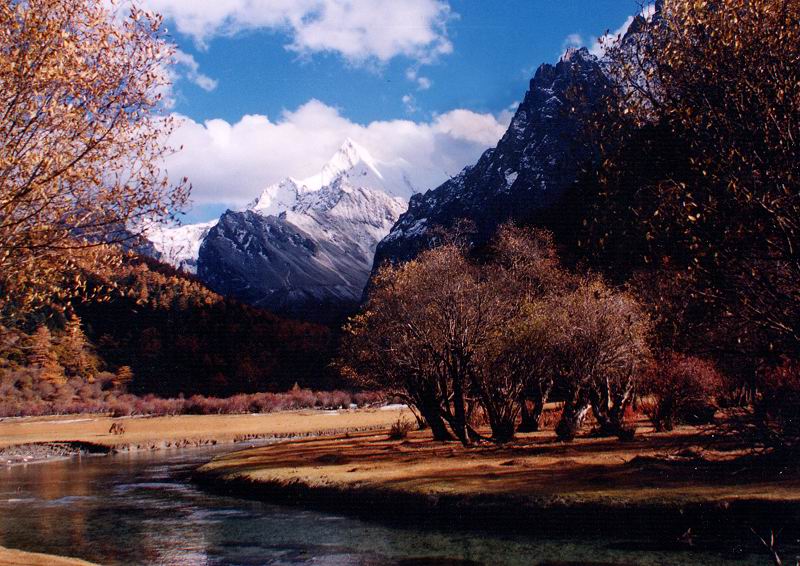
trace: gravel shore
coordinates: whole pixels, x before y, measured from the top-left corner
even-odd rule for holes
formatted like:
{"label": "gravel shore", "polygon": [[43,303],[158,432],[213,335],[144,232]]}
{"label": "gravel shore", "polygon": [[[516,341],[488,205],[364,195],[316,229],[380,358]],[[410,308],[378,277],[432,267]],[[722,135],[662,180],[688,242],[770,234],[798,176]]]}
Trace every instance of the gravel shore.
{"label": "gravel shore", "polygon": [[108,447],[81,442],[45,442],[39,443],[23,444],[0,448],[0,463],[9,465],[39,463],[76,456],[106,454],[111,451]]}

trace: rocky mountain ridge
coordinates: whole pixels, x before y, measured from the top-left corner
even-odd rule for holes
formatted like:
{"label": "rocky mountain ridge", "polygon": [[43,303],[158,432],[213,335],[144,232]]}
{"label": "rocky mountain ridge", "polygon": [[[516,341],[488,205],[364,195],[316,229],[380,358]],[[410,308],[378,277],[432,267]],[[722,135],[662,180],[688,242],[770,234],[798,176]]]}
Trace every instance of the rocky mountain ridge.
{"label": "rocky mountain ridge", "polygon": [[436,241],[437,227],[451,228],[464,218],[473,224],[475,232],[470,236],[475,244],[486,242],[501,223],[510,220],[522,222],[528,221],[537,214],[554,206],[578,177],[584,164],[593,158],[593,149],[586,139],[585,128],[601,99],[607,80],[599,60],[584,49],[569,49],[556,65],[542,64],[530,82],[530,87],[517,109],[508,129],[495,148],[487,150],[475,165],[467,167],[457,175],[436,188],[411,198],[408,209],[378,246],[375,261],[376,268],[386,261],[407,261]]}

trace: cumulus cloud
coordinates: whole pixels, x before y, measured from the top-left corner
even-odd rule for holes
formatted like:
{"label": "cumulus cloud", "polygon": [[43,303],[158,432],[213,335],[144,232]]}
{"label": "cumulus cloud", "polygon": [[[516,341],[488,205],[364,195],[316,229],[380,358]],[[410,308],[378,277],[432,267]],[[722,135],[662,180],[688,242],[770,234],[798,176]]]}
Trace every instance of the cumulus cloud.
{"label": "cumulus cloud", "polygon": [[417,77],[417,88],[422,91],[427,90],[432,86],[432,80],[426,77]]}
{"label": "cumulus cloud", "polygon": [[220,203],[233,207],[242,205],[258,195],[265,186],[287,176],[302,178],[316,174],[348,136],[368,149],[378,161],[403,164],[414,186],[420,190],[433,188],[468,165],[474,163],[485,149],[495,144],[507,128],[510,115],[506,112],[497,117],[465,110],[456,110],[435,116],[430,122],[420,123],[408,120],[375,121],[364,125],[353,122],[342,116],[337,109],[317,100],[311,100],[293,111],[286,111],[276,119],[261,115],[248,115],[233,124],[219,118],[200,123],[184,117],[170,140],[174,147],[183,146],[182,150],[169,158],[167,165],[170,176],[177,179],[187,175],[193,186],[193,200],[197,205]]}
{"label": "cumulus cloud", "polygon": [[445,27],[452,14],[448,3],[444,0],[152,0],[139,0],[145,7],[164,15],[179,33],[193,38],[199,47],[204,47],[214,37],[231,35],[248,30],[264,29],[286,33],[291,38],[286,48],[301,54],[333,52],[356,64],[371,61],[385,62],[400,54],[421,61],[430,61],[453,50]]}

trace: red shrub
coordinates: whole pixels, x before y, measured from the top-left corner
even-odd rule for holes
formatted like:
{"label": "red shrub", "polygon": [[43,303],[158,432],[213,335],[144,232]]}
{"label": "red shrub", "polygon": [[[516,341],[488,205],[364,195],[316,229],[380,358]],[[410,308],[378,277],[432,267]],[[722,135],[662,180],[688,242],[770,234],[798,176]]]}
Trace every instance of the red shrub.
{"label": "red shrub", "polygon": [[298,384],[295,384],[293,388],[287,393],[290,401],[289,407],[293,409],[308,408],[316,406],[317,397],[312,390],[300,388]]}
{"label": "red shrub", "polygon": [[351,400],[359,407],[363,407],[375,404],[380,403],[386,400],[386,395],[382,392],[376,392],[371,391],[367,392],[362,392],[356,393]]}
{"label": "red shrub", "polygon": [[669,353],[653,366],[645,377],[643,385],[643,393],[652,395],[652,402],[643,404],[644,408],[657,430],[672,430],[677,423],[700,424],[712,422],[717,408],[716,398],[723,389],[724,380],[713,364],[698,358],[677,353]]}
{"label": "red shrub", "polygon": [[331,408],[337,409],[339,408],[344,409],[348,409],[351,404],[351,395],[346,392],[337,390],[332,393],[332,401]]}
{"label": "red shrub", "polygon": [[277,395],[273,393],[257,393],[252,396],[251,404],[258,413],[269,413],[278,410],[280,407],[279,399]]}
{"label": "red shrub", "polygon": [[775,448],[793,450],[800,448],[800,364],[787,360],[779,367],[769,370],[762,376],[760,386],[760,394],[756,400],[755,412],[759,426],[767,443]]}

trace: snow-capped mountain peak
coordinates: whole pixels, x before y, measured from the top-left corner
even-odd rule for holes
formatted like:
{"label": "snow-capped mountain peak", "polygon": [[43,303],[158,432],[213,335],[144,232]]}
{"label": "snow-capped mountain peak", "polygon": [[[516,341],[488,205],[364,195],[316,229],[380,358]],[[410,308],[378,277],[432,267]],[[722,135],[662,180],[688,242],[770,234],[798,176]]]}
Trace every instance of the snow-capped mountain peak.
{"label": "snow-capped mountain peak", "polygon": [[262,191],[261,195],[246,206],[246,210],[251,210],[264,216],[277,215],[294,207],[300,193],[305,192],[303,182],[289,177],[269,186]]}
{"label": "snow-capped mountain peak", "polygon": [[399,159],[388,163],[378,161],[362,146],[348,137],[317,175],[301,180],[290,176],[266,187],[257,198],[238,211],[227,211],[219,221],[201,225],[188,225],[154,234],[150,238],[163,259],[178,267],[195,272],[213,289],[251,303],[286,312],[322,304],[353,304],[358,301],[368,278],[377,243],[387,234],[407,205],[409,197],[416,192],[408,177],[409,164]]}
{"label": "snow-capped mountain peak", "polygon": [[368,151],[350,138],[346,138],[343,144],[327,164],[323,167],[322,174],[322,179],[325,185],[332,182],[343,173],[347,173],[359,169],[369,170],[379,178],[383,179],[375,160]]}
{"label": "snow-capped mountain peak", "polygon": [[306,190],[315,191],[332,184],[340,177],[349,177],[355,185],[368,186],[389,192],[384,176],[381,170],[381,166],[366,149],[358,144],[350,138],[346,138],[344,142],[337,151],[323,167],[320,173],[306,179],[302,183]]}
{"label": "snow-capped mountain peak", "polygon": [[210,231],[199,250],[198,275],[214,290],[254,304],[281,311],[317,316],[322,305],[340,305],[336,309],[357,303],[368,278],[377,243],[384,237],[407,206],[407,197],[413,190],[402,167],[379,162],[353,140],[347,139],[319,174],[301,181],[289,178],[268,187],[243,211],[225,213],[216,228]]}
{"label": "snow-capped mountain peak", "polygon": [[[393,198],[400,198],[405,202],[414,191],[405,174],[397,165],[380,163],[371,155],[367,149],[348,137],[319,173],[302,180],[288,177],[265,188],[259,197],[250,202],[245,209],[267,216],[277,216],[302,206],[307,209],[309,203],[317,201],[330,202],[331,193],[347,192],[356,187],[364,187],[382,192]],[[314,195],[318,193],[326,193],[325,197]]]}

